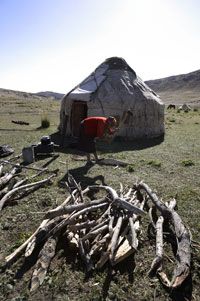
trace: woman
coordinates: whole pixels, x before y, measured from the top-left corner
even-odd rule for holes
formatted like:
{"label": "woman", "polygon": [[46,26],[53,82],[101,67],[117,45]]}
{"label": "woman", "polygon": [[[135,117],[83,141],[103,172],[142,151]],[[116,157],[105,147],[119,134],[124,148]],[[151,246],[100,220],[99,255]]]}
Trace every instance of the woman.
{"label": "woman", "polygon": [[86,153],[87,157],[87,163],[91,163],[91,159],[90,154],[93,153],[95,158],[95,161],[98,162],[99,160],[96,150],[96,142],[95,140],[99,138],[101,139],[108,135],[111,136],[116,132],[117,128],[116,129],[117,123],[117,122],[115,118],[111,116],[107,117],[109,118],[103,117],[89,117],[85,119],[81,122],[80,129],[80,134],[78,146],[78,149],[83,152]]}

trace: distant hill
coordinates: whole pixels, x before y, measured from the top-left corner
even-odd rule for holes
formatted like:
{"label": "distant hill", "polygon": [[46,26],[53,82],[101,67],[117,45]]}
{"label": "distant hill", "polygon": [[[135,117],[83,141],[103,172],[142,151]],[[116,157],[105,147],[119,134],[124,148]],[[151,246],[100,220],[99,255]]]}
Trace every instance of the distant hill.
{"label": "distant hill", "polygon": [[[146,84],[154,91],[158,94],[165,104],[169,104],[170,103],[179,105],[185,103],[189,104],[193,106],[200,106],[200,70],[199,70],[185,74],[177,75],[159,79],[145,81]],[[39,99],[50,99],[61,100],[64,94],[56,92],[47,91],[35,93],[30,93],[24,92],[5,89],[0,89],[0,97],[7,98],[12,98],[21,99],[19,98],[25,99],[23,98],[32,99],[30,98]]]}
{"label": "distant hill", "polygon": [[177,75],[159,79],[146,81],[145,83],[160,96],[164,103],[169,104],[169,103],[180,104],[187,103],[191,105],[198,106],[200,106],[200,70],[198,70],[193,72],[185,74]]}
{"label": "distant hill", "polygon": [[54,98],[58,100],[63,99],[61,98],[65,95],[64,94],[55,92],[47,91],[43,91],[45,92],[39,92],[34,94],[41,96]]}
{"label": "distant hill", "polygon": [[35,93],[25,92],[13,90],[6,89],[0,88],[0,97],[7,98],[25,99],[23,98],[29,99],[33,98],[34,99],[51,99],[60,100],[64,95],[64,94],[53,92],[48,91]]}

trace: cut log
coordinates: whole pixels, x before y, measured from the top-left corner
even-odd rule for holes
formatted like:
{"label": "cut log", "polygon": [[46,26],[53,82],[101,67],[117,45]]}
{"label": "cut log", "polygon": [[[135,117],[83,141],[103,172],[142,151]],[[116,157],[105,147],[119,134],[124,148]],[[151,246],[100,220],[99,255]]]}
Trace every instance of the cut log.
{"label": "cut log", "polygon": [[45,278],[47,271],[50,265],[51,261],[55,254],[56,247],[58,238],[52,238],[52,237],[47,240],[39,254],[38,259],[36,263],[35,268],[33,272],[30,291],[32,292],[36,290],[43,282]]}
{"label": "cut log", "polygon": [[132,240],[130,236],[131,235],[127,235],[127,238],[125,238],[124,242],[120,245],[115,254],[113,258],[112,264],[113,266],[124,260],[126,258],[135,252],[135,250],[136,249],[132,248],[131,241]]}

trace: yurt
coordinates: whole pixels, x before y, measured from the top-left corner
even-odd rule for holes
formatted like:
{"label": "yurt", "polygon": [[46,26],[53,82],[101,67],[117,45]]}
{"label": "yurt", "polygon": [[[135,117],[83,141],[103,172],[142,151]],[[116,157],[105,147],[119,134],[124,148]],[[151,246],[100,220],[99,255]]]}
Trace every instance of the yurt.
{"label": "yurt", "polygon": [[[63,97],[61,102],[60,117],[60,123],[59,128],[62,135],[78,137],[79,133],[79,129],[80,123],[84,118],[92,116],[115,116],[120,125],[120,129],[116,135],[128,139],[151,138],[160,136],[164,134],[164,105],[159,96],[146,85],[135,72],[126,62],[123,58],[115,57],[107,59],[100,65],[88,77]],[[131,113],[124,123],[120,122],[129,110]]]}

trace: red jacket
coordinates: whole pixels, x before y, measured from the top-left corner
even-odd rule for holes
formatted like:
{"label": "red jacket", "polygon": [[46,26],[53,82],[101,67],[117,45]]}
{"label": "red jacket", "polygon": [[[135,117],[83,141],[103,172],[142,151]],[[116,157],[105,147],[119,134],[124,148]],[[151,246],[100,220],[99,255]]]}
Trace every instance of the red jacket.
{"label": "red jacket", "polygon": [[101,138],[103,136],[107,118],[105,117],[88,117],[82,121],[82,123],[84,127],[84,134],[87,136],[92,137],[96,137]]}

